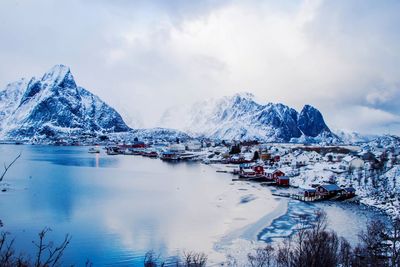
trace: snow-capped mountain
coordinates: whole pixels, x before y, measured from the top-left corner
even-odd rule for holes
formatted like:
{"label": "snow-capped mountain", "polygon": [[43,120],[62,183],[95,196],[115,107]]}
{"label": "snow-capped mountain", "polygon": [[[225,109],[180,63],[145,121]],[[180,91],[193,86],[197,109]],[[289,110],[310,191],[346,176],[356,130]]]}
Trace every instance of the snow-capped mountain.
{"label": "snow-capped mountain", "polygon": [[121,117],[113,108],[109,106],[98,97],[81,87],[77,86],[69,68],[63,65],[56,65],[49,71],[40,78],[33,78],[29,80],[23,79],[13,83],[8,84],[4,90],[0,92],[0,136],[3,138],[16,138],[49,137],[72,134],[111,132],[122,132],[130,130]]}
{"label": "snow-capped mountain", "polygon": [[171,108],[164,113],[160,121],[161,126],[180,129],[194,135],[220,139],[235,140],[260,140],[272,142],[287,142],[291,141],[306,142],[327,142],[329,143],[341,141],[338,137],[332,133],[324,121],[322,114],[315,108],[309,105],[304,106],[300,113],[294,109],[282,104],[276,104],[270,103],[263,105],[255,102],[253,94],[243,93],[242,94],[199,102],[190,107]]}

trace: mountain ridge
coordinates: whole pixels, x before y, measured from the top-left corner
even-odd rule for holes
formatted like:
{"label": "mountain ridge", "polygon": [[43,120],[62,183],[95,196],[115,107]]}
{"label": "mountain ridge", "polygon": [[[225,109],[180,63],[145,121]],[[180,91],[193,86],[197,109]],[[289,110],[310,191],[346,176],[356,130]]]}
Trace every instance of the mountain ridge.
{"label": "mountain ridge", "polygon": [[[296,142],[302,140],[306,142],[316,142],[339,143],[340,139],[329,128],[326,124],[320,111],[310,105],[305,105],[299,113],[294,109],[281,103],[275,103],[259,104],[254,100],[254,96],[250,93],[240,93],[232,96],[227,96],[216,99],[210,99],[194,103],[192,106],[176,109],[178,110],[170,109],[163,114],[160,120],[160,126],[174,128],[187,132],[195,136],[200,136],[217,139],[256,140],[272,142],[288,142],[292,141]],[[172,125],[171,122],[182,122],[182,125]]]}

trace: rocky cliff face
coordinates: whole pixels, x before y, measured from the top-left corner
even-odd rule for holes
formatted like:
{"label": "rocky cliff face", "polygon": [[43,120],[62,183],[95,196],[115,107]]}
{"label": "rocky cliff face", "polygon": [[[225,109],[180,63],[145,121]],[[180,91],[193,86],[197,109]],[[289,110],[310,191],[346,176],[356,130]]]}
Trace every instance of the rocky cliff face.
{"label": "rocky cliff face", "polygon": [[323,132],[330,132],[330,130],[325,123],[322,115],[319,110],[309,105],[305,105],[299,115],[298,120],[298,127],[299,129],[304,135],[312,137],[316,137],[317,136]]}

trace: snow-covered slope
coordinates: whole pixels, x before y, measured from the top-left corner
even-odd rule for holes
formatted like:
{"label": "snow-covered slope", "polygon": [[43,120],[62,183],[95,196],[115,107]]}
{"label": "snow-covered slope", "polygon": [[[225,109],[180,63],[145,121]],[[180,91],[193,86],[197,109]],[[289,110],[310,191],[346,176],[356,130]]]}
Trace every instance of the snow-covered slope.
{"label": "snow-covered slope", "polygon": [[306,105],[300,113],[286,105],[269,103],[264,105],[255,102],[253,94],[243,93],[217,99],[212,99],[199,102],[190,107],[171,108],[164,113],[160,121],[162,127],[176,128],[194,135],[220,139],[235,140],[259,140],[275,142],[284,142],[293,141],[310,142],[314,141],[321,142],[338,142],[339,140],[328,128],[320,112],[310,105]]}
{"label": "snow-covered slope", "polygon": [[161,128],[151,128],[149,129],[137,129],[133,131],[132,130],[132,135],[140,139],[138,140],[155,139],[159,139],[170,140],[175,141],[176,139],[185,140],[190,139],[191,137],[185,133],[181,131],[173,129]]}
{"label": "snow-covered slope", "polygon": [[353,131],[337,130],[333,130],[334,133],[346,144],[353,144],[369,142],[370,141],[377,138],[379,136],[368,134],[370,135],[364,134],[363,134]]}
{"label": "snow-covered slope", "polygon": [[7,85],[5,89],[0,92],[0,137],[17,139],[39,137],[52,137],[60,135],[109,132],[122,132],[130,130],[116,111],[105,103],[98,97],[83,88],[77,86],[69,68],[63,65],[56,65],[41,78],[33,78],[29,80],[24,79]]}

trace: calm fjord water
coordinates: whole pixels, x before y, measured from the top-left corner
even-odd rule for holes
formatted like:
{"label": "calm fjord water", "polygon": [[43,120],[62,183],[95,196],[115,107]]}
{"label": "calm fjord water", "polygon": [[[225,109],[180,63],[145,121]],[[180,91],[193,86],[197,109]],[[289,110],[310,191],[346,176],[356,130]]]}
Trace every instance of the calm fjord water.
{"label": "calm fjord water", "polygon": [[[215,259],[221,258],[215,250],[215,244],[219,243],[218,248],[230,246],[221,242],[225,236],[233,236],[250,240],[258,239],[268,241],[274,238],[290,235],[299,212],[311,213],[319,206],[327,211],[332,228],[341,234],[354,239],[359,229],[365,225],[369,212],[360,211],[356,208],[325,204],[316,205],[296,202],[290,202],[288,213],[283,199],[275,198],[268,189],[252,183],[238,182],[232,183],[230,174],[218,173],[212,167],[197,163],[181,163],[173,164],[138,156],[108,156],[104,154],[89,154],[87,147],[20,146],[0,145],[0,163],[9,162],[21,151],[23,155],[10,170],[3,182],[8,191],[0,193],[0,218],[4,224],[3,230],[11,232],[16,239],[16,245],[19,251],[32,253],[33,245],[31,241],[37,239],[37,233],[46,226],[53,230],[48,236],[48,240],[61,241],[66,233],[72,234],[72,241],[65,254],[64,263],[82,266],[88,258],[97,266],[111,265],[130,266],[142,265],[144,254],[151,249],[165,257],[176,255],[184,250],[192,250],[206,253]],[[242,199],[250,199],[249,203]]]}
{"label": "calm fjord water", "polygon": [[[156,159],[152,159],[135,156],[110,156],[103,154],[89,154],[86,147],[19,146],[3,145],[0,148],[0,162],[10,162],[21,150],[22,156],[10,170],[5,180],[9,191],[0,194],[0,217],[4,224],[3,230],[11,232],[16,238],[17,247],[22,251],[32,252],[33,246],[31,241],[37,239],[37,233],[44,227],[50,227],[53,231],[49,234],[48,239],[60,241],[66,233],[72,234],[72,241],[65,254],[65,263],[73,263],[81,265],[89,258],[96,266],[109,264],[120,265],[142,263],[143,256],[149,249],[166,256],[174,255],[184,249],[209,252],[220,235],[227,231],[237,221],[246,223],[246,215],[241,218],[235,215],[241,214],[240,197],[246,194],[246,190],[233,189],[242,185],[232,184],[230,175],[218,173],[208,166],[196,163],[169,164]],[[274,203],[269,193],[264,203]]]}

